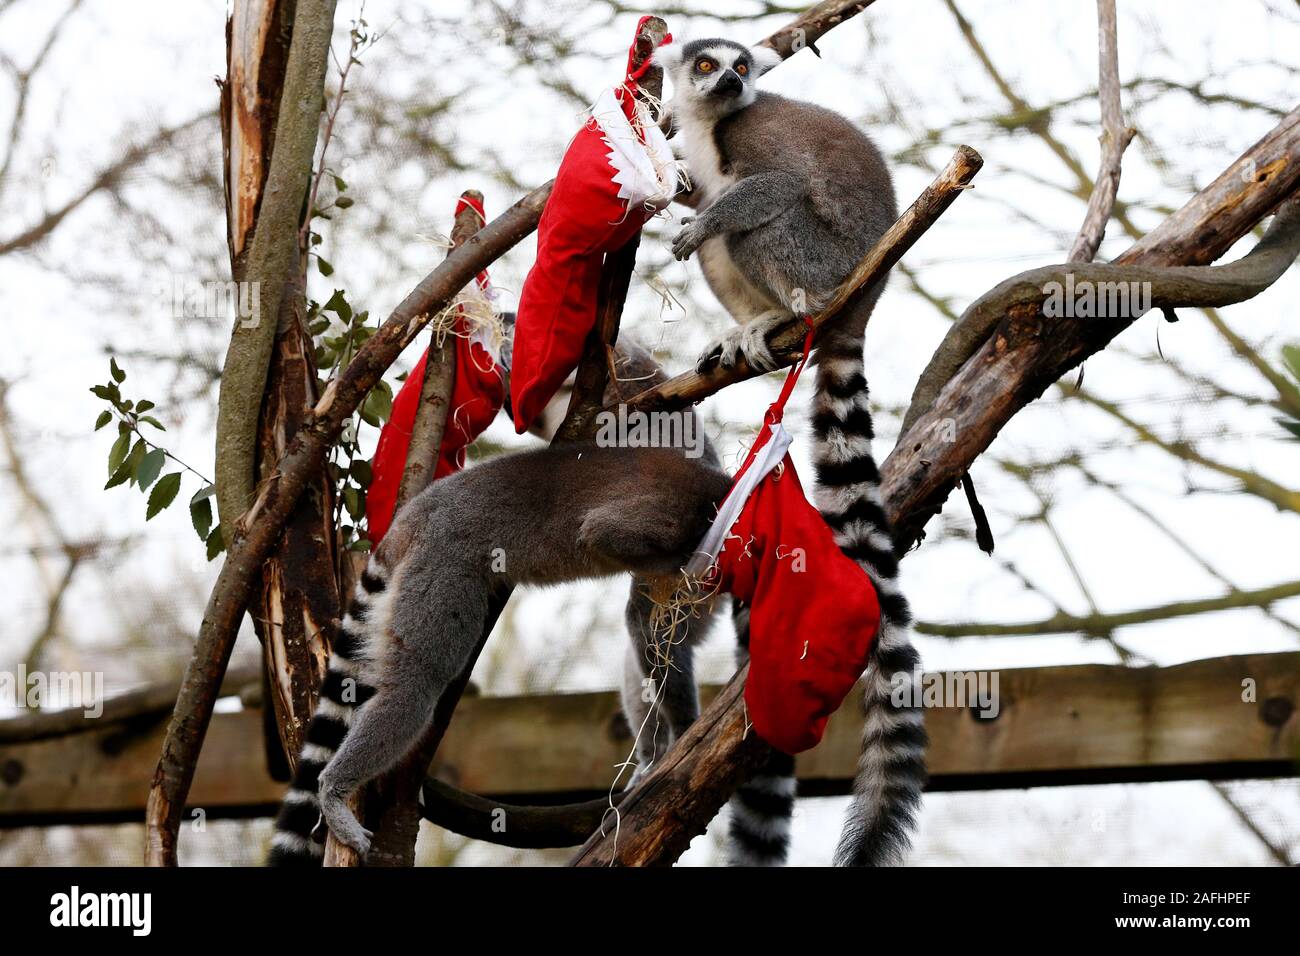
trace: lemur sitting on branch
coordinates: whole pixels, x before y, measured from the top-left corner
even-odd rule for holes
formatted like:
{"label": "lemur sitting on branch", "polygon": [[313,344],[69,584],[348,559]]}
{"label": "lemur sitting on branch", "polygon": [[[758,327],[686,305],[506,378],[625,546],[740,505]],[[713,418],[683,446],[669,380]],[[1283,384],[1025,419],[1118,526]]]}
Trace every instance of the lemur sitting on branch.
{"label": "lemur sitting on branch", "polygon": [[[678,449],[618,448],[576,443],[495,459],[433,484],[402,510],[362,577],[352,611],[343,623],[295,779],[279,821],[271,862],[318,859],[320,850],[304,835],[318,811],[338,840],[364,855],[372,838],[345,804],[355,789],[395,766],[415,745],[432,719],[438,699],[475,650],[493,592],[514,584],[549,584],[628,572],[645,577],[674,576],[693,553],[731,482],[711,458],[691,459]],[[709,285],[741,327],[723,337],[699,362],[733,365],[739,355],[760,369],[774,366],[765,334],[794,315],[816,312],[896,217],[890,174],[874,145],[846,119],[816,106],[756,92],[753,82],[777,61],[774,53],[724,40],[699,40],[655,54],[675,80],[674,109],[702,211],[673,240],[678,259],[698,251]],[[919,666],[908,638],[909,607],[896,586],[897,563],[870,444],[872,432],[863,367],[863,330],[881,288],[876,287],[824,330],[816,344],[815,454],[818,504],[842,548],[870,574],[879,594],[883,623],[868,672],[863,753],[846,826],[835,859],[840,866],[896,863],[905,847],[924,780],[925,735],[918,710],[892,705],[890,676]],[[794,792],[792,758],[780,754],[733,799],[732,862],[782,862]],[[644,672],[647,608],[635,589],[628,614],[633,643],[624,698],[633,729],[648,715],[639,688]],[[673,658],[678,684],[660,695],[671,739],[686,727],[699,710],[687,658]],[[660,749],[652,738],[641,748],[640,759],[651,760]],[[736,621],[744,638],[744,608]]]}

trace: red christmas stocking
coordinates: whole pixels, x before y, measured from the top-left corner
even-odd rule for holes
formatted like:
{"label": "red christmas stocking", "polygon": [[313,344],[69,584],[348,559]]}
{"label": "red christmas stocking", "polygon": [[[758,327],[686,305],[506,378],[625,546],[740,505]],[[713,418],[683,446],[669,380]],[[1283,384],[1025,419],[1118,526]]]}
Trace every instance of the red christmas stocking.
{"label": "red christmas stocking", "polygon": [[814,747],[821,739],[829,716],[837,709],[865,669],[879,627],[880,611],[874,586],[866,572],[842,552],[820,513],[805,497],[787,449],[792,440],[781,424],[783,408],[804,362],[792,369],[779,399],[767,411],[764,428],[738,474],[718,516],[687,569],[750,604],[750,668],[745,694],[748,716],[758,734],[776,749],[792,754]]}
{"label": "red christmas stocking", "polygon": [[604,254],[622,246],[640,231],[646,220],[669,203],[679,184],[670,147],[635,95],[643,68],[628,73],[620,87],[605,91],[567,149],[539,223],[536,260],[525,281],[518,306],[511,369],[511,403],[517,432],[525,432],[576,366],[596,320],[597,288]]}
{"label": "red christmas stocking", "polygon": [[[454,325],[455,368],[453,389],[446,427],[434,473],[435,480],[463,468],[466,448],[493,422],[504,401],[504,385],[498,360],[484,334],[471,330],[462,313]],[[372,481],[367,491],[366,509],[369,540],[376,546],[390,527],[403,471],[406,463],[428,357],[427,350],[414,367],[394,399],[390,418],[383,426],[372,462]],[[489,292],[488,274],[484,272],[476,279],[484,294]],[[480,204],[468,200],[482,218],[485,214]]]}

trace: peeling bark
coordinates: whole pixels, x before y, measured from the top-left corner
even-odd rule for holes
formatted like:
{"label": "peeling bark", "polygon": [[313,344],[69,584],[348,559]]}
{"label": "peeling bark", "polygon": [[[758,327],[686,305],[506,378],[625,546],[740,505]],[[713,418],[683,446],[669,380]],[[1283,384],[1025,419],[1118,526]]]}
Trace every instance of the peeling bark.
{"label": "peeling bark", "polygon": [[[446,306],[461,287],[535,229],[553,183],[548,182],[527,194],[468,241],[412,290],[342,373],[332,381],[276,464],[276,481],[264,483],[231,534],[227,555],[209,598],[194,649],[163,744],[146,809],[146,864],[174,866],[180,818],[211,715],[219,683],[226,669],[240,621],[252,597],[261,566],[271,552],[300,497],[323,466],[330,448],[365,396],[433,314]],[[787,57],[798,48],[787,37],[794,30],[806,46],[866,4],[825,2],[765,41]],[[445,728],[460,690],[452,687],[447,708],[440,706],[434,720],[435,732]],[[489,622],[495,622],[499,607],[489,614]]]}
{"label": "peeling bark", "polygon": [[[275,779],[287,779],[296,760],[328,657],[330,624],[339,614],[338,586],[333,574],[335,541],[332,523],[332,487],[324,473],[297,505],[275,552],[263,567],[261,593],[252,617],[263,648],[268,721],[265,745],[269,770]],[[236,4],[227,26],[228,76],[223,88],[222,113],[229,247],[234,280],[246,280],[247,241],[253,233],[267,178],[291,38],[294,7],[292,0],[250,0]],[[316,402],[317,377],[312,347],[304,326],[304,252],[299,246],[293,267],[295,280],[287,286],[278,311],[276,335],[258,428],[257,460],[259,481],[267,481],[289,438],[302,426],[305,413]]]}

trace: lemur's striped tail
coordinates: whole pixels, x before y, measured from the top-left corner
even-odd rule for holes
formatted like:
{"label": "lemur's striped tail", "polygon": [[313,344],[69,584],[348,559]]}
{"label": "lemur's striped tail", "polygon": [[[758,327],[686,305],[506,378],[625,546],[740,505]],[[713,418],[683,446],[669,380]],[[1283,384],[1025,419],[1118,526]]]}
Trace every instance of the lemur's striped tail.
{"label": "lemur's striped tail", "polygon": [[[786,861],[796,789],[794,757],[773,749],[765,765],[739,787],[729,802],[729,826],[727,846],[728,864],[732,866],[782,866]],[[743,602],[733,599],[733,616],[738,641],[737,666],[743,666],[749,657],[749,607]]]}
{"label": "lemur's striped tail", "polygon": [[373,556],[360,578],[350,609],[342,621],[294,776],[275,823],[275,831],[267,864],[271,866],[319,866],[323,860],[325,831],[317,795],[319,775],[343,741],[356,710],[375,694],[369,675],[377,655],[372,638],[388,581],[388,572]]}
{"label": "lemur's striped tail", "polygon": [[869,574],[876,588],[881,609],[881,628],[865,677],[865,726],[860,760],[847,819],[835,857],[835,865],[866,866],[898,864],[908,847],[926,778],[924,752],[928,741],[915,694],[900,695],[906,704],[894,705],[894,681],[914,681],[920,660],[910,641],[911,611],[897,584],[898,565],[890,522],[883,508],[879,470],[870,450],[874,434],[863,367],[862,338],[850,336],[847,341],[828,341],[818,348],[814,418],[817,505],[835,534],[836,543]]}

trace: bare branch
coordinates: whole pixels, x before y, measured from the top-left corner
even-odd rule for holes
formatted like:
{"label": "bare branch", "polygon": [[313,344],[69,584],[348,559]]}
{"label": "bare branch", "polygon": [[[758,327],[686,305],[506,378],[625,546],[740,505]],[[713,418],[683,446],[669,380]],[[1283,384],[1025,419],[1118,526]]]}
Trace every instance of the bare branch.
{"label": "bare branch", "polygon": [[1037,636],[1049,634],[1081,634],[1104,637],[1117,628],[1243,608],[1267,608],[1273,603],[1300,595],[1300,580],[1264,588],[1245,591],[1233,591],[1217,597],[1175,602],[1118,612],[1081,615],[1059,613],[1039,620],[1018,623],[974,622],[938,623],[918,622],[915,626],[918,633],[949,638],[976,636],[992,637]]}
{"label": "bare branch", "polygon": [[[394,509],[394,514],[432,481],[445,432],[455,380],[455,339],[441,331],[436,331],[428,352],[419,403],[412,429],[407,459]],[[458,248],[483,227],[483,222],[470,200],[482,204],[483,193],[471,189],[462,193],[461,202],[451,230],[451,250]]]}
{"label": "bare branch", "polygon": [[1097,0],[1099,40],[1099,93],[1103,130],[1101,135],[1102,149],[1101,166],[1087,209],[1084,221],[1067,258],[1072,262],[1092,262],[1102,240],[1114,206],[1120,180],[1122,157],[1136,131],[1124,125],[1121,105],[1117,47],[1117,30],[1115,0]]}
{"label": "bare branch", "polygon": [[276,333],[282,298],[297,272],[299,249],[297,238],[307,184],[302,171],[310,167],[316,145],[336,0],[301,0],[295,9],[293,33],[265,188],[242,278],[258,288],[262,314],[236,321],[223,368],[217,418],[215,473],[218,516],[228,546],[233,539],[235,521],[253,501],[256,472],[256,453],[259,413]]}
{"label": "bare branch", "polygon": [[[263,563],[275,544],[298,499],[322,465],[347,420],[413,337],[465,284],[535,229],[553,184],[549,182],[531,191],[457,250],[415,287],[328,388],[297,435],[290,441],[275,470],[276,479],[263,483],[251,508],[238,520],[234,538],[212,591],[163,746],[150,795],[147,814],[147,862],[159,865],[174,864],[180,817],[215,701],[217,685],[226,667],[238,629]],[[863,9],[862,3],[825,3],[813,9],[822,12],[821,19],[806,20],[805,40],[815,40],[854,10]],[[441,702],[433,725],[445,727],[460,691],[455,685],[445,694],[449,707]],[[495,606],[486,617],[491,625],[501,608]]]}
{"label": "bare branch", "polygon": [[[904,554],[971,465],[1010,418],[1067,369],[1105,346],[1126,323],[1057,322],[1047,333],[1035,317],[1017,321],[986,344],[939,395],[935,403],[904,436],[881,468],[886,513],[897,532],[896,547]],[[691,837],[702,830],[731,793],[739,776],[762,755],[764,746],[748,729],[744,719],[743,690],[747,670],[743,669],[621,805],[621,828],[594,835],[575,860],[578,865],[669,863]],[[1300,117],[1299,110],[1236,161],[1228,170],[1118,261],[1162,265],[1211,262],[1297,188],[1300,173]],[[1276,599],[1300,592],[1300,582],[1278,591]],[[1244,169],[1268,171],[1264,176],[1242,175]],[[932,428],[942,420],[955,428]],[[666,801],[666,793],[686,801]]]}
{"label": "bare branch", "polygon": [[143,143],[129,148],[115,161],[105,168],[77,194],[57,208],[46,213],[41,220],[8,239],[0,239],[0,256],[32,247],[48,236],[68,216],[93,196],[116,186],[125,173],[139,165],[143,160],[156,151],[171,144],[179,135],[213,118],[215,114],[210,111],[206,111],[184,122],[158,131]]}
{"label": "bare branch", "polygon": [[[1150,291],[1150,304],[1156,308],[1221,306],[1244,301],[1267,289],[1288,269],[1300,252],[1300,199],[1282,205],[1261,242],[1243,259],[1225,266],[1145,265],[1126,258],[1144,245],[1140,242],[1113,264],[1082,263],[1040,267],[1008,279],[975,301],[949,330],[917,382],[901,431],[907,433],[953,376],[985,343],[1008,315],[1037,316],[1052,287],[1107,288],[1113,283],[1136,284]],[[1090,320],[1095,324],[1126,326],[1139,315],[1097,316]],[[1300,109],[1289,118],[1290,134],[1300,140]]]}
{"label": "bare branch", "polygon": [[[470,838],[504,846],[533,849],[571,847],[580,845],[607,820],[611,820],[627,791],[622,791],[581,803],[550,806],[512,805],[468,793],[434,778],[429,778],[423,786],[423,817],[431,823]],[[504,813],[509,826],[501,831],[495,825]]]}

